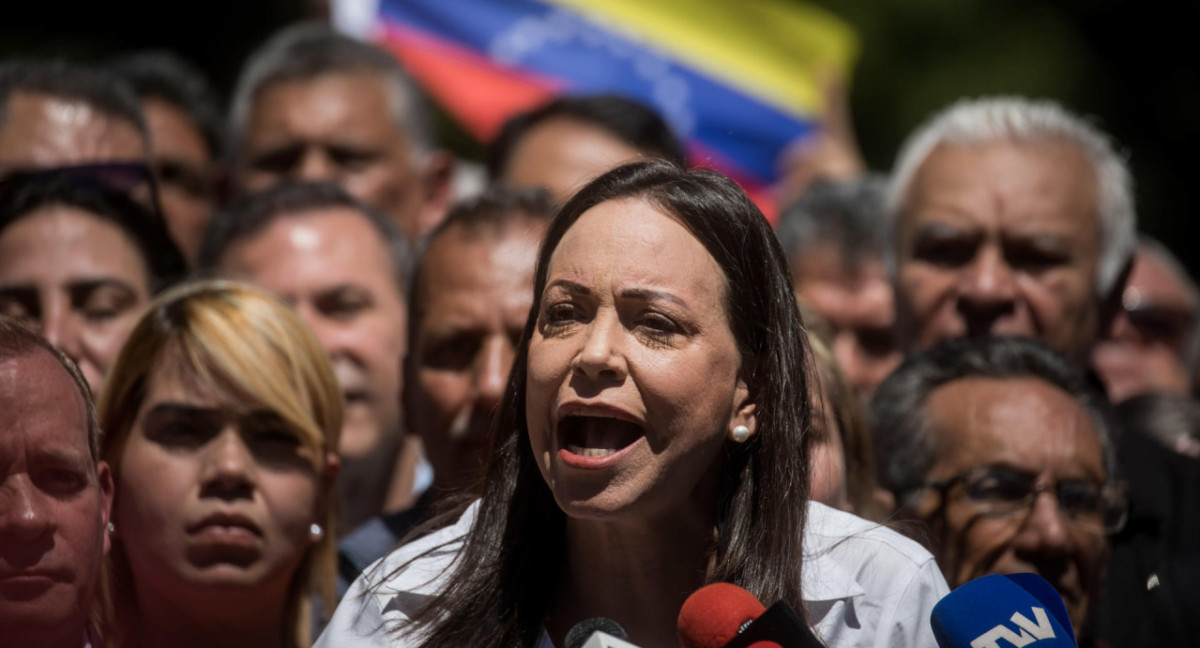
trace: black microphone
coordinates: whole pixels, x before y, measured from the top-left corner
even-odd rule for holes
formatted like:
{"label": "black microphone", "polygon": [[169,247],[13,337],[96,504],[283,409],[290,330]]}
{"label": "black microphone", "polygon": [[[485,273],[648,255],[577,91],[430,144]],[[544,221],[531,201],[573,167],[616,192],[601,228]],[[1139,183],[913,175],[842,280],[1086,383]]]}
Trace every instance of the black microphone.
{"label": "black microphone", "polygon": [[583,620],[573,626],[568,632],[565,638],[565,648],[639,648],[627,641],[628,635],[620,625],[613,620],[601,617],[596,617]]}
{"label": "black microphone", "polygon": [[681,646],[688,648],[748,648],[754,644],[776,645],[780,648],[823,648],[823,645],[789,605],[781,600],[766,609],[752,594],[740,587],[726,583],[715,583],[697,590],[685,602],[678,617],[677,630]]}

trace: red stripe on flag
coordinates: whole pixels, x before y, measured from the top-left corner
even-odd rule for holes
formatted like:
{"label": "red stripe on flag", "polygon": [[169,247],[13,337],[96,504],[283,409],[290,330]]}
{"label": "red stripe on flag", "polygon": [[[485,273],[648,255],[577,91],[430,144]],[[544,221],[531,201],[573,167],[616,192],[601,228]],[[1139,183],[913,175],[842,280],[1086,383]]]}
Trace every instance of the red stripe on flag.
{"label": "red stripe on flag", "polygon": [[763,213],[769,223],[774,227],[777,223],[779,212],[778,200],[770,187],[739,170],[736,165],[731,163],[719,153],[692,140],[689,144],[688,157],[690,165],[698,167],[716,170],[728,176],[740,185],[750,198]]}
{"label": "red stripe on flag", "polygon": [[499,65],[474,52],[435,36],[385,23],[381,45],[397,56],[405,67],[428,92],[459,121],[468,132],[482,142],[490,142],[506,119],[514,114],[540,105],[558,95],[565,83]]}

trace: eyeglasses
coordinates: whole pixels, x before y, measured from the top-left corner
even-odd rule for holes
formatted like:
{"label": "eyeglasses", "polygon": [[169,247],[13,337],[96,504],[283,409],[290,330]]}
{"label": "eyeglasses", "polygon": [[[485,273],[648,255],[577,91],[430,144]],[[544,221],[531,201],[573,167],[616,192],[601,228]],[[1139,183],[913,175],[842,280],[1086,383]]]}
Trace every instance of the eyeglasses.
{"label": "eyeglasses", "polygon": [[0,200],[28,183],[60,181],[76,187],[91,187],[121,193],[140,203],[157,214],[161,214],[157,182],[154,174],[147,164],[135,162],[103,162],[36,169],[17,169],[4,172],[0,178]]}
{"label": "eyeglasses", "polygon": [[31,181],[43,181],[53,179],[60,179],[84,184],[92,183],[101,185],[108,189],[128,194],[153,182],[153,174],[146,164],[134,162],[113,162],[53,167],[41,169],[20,169],[6,172],[0,180],[0,186],[5,187],[15,186]]}
{"label": "eyeglasses", "polygon": [[1053,492],[1066,519],[1076,525],[1110,534],[1118,532],[1124,526],[1127,516],[1126,499],[1121,489],[1093,481],[1081,480],[1063,480],[1051,485],[1040,483],[1036,474],[1004,466],[984,465],[974,467],[956,476],[943,480],[923,483],[923,487],[937,490],[946,502],[952,488],[960,487],[961,496],[986,515],[1003,516],[1016,514],[1028,511],[1042,492]]}

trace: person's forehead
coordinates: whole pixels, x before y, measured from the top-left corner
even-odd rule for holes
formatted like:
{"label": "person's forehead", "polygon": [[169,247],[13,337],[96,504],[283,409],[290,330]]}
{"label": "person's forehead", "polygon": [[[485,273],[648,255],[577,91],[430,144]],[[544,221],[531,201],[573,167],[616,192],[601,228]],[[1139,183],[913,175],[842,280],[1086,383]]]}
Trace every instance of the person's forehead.
{"label": "person's forehead", "polygon": [[534,126],[515,144],[506,163],[503,180],[518,186],[541,186],[549,188],[557,197],[563,200],[589,180],[622,163],[641,156],[641,152],[598,125],[574,118],[564,116],[551,118]]}
{"label": "person's forehead", "polygon": [[[384,237],[362,213],[350,208],[328,208],[292,214],[281,214],[261,230],[230,246],[221,259],[220,267],[251,275],[251,279],[260,283],[267,277],[309,284],[331,285],[350,278],[376,283],[388,282],[395,290],[395,263]],[[278,290],[276,286],[266,285],[269,289]]]}
{"label": "person's forehead", "polygon": [[866,255],[850,255],[836,245],[830,243],[814,245],[799,251],[793,257],[790,266],[793,281],[798,283],[817,282],[840,285],[850,289],[879,282],[891,285],[882,259]]}
{"label": "person's forehead", "polygon": [[1082,471],[1097,478],[1104,477],[1102,452],[1096,423],[1087,410],[1067,392],[1039,378],[1028,376],[1001,378],[971,376],[944,383],[929,394],[924,405],[924,413],[935,439],[939,465],[950,465],[959,470],[978,464],[1000,463],[1039,472],[1048,468],[1063,472]]}
{"label": "person's forehead", "polygon": [[970,144],[943,144],[934,149],[920,165],[905,197],[901,227],[934,219],[965,224],[982,221],[998,222],[1005,227],[1060,230],[1066,233],[1094,234],[1098,222],[1096,179],[1092,166],[1077,146],[1064,140],[1034,142],[995,140]]}
{"label": "person's forehead", "polygon": [[728,289],[724,271],[704,246],[679,220],[642,198],[621,198],[603,202],[587,210],[567,230],[550,256],[548,267],[548,278],[611,282],[611,288],[623,291],[627,288],[667,289],[685,300],[695,298],[694,308],[713,301],[724,307],[724,297]]}
{"label": "person's forehead", "polygon": [[0,281],[45,280],[55,277],[69,282],[89,280],[98,277],[112,278],[127,282],[136,288],[150,289],[150,275],[147,262],[138,246],[118,225],[90,212],[70,205],[55,205],[38,209],[26,215],[0,233]]}
{"label": "person's forehead", "polygon": [[368,133],[403,138],[402,124],[395,118],[395,91],[384,74],[371,71],[328,72],[312,78],[280,80],[261,88],[257,94],[252,108],[249,139],[252,144],[260,138],[288,135],[298,138],[347,137]]}
{"label": "person's forehead", "polygon": [[532,296],[533,277],[541,238],[545,230],[544,223],[519,221],[507,223],[498,228],[488,225],[467,230],[457,225],[441,233],[429,247],[420,262],[420,278],[424,305],[468,300],[485,300],[491,304],[501,306],[521,303],[527,308]]}
{"label": "person's forehead", "polygon": [[102,111],[82,101],[61,98],[39,93],[17,91],[10,96],[0,128],[0,165],[13,168],[30,167],[37,168],[106,161],[145,161],[149,146],[136,125]]}
{"label": "person's forehead", "polygon": [[67,371],[50,352],[40,346],[0,359],[0,414],[0,433],[23,431],[45,448],[60,447],[78,452],[85,456],[90,455],[86,406],[79,387]]}

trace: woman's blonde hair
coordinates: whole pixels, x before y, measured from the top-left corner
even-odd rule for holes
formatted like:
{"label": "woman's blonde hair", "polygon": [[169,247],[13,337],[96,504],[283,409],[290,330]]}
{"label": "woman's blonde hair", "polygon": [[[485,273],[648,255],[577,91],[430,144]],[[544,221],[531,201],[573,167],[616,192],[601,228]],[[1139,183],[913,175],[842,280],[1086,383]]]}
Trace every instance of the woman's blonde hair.
{"label": "woman's blonde hair", "polygon": [[[169,367],[199,385],[256,403],[278,414],[311,454],[317,475],[326,475],[326,458],[336,452],[342,421],[342,395],[327,354],[313,334],[290,308],[273,296],[257,288],[229,281],[208,280],[183,284],[156,299],[136,325],[112,366],[98,409],[103,438],[102,452],[116,479],[120,475],[123,450],[154,375]],[[318,521],[326,531],[320,540],[308,548],[290,587],[286,610],[285,645],[306,648],[311,644],[311,595],[319,595],[325,611],[332,611],[336,603],[336,504],[331,480],[325,480],[319,493]],[[129,624],[118,617],[129,612],[117,608],[132,602],[132,577],[118,536],[106,566],[101,625],[112,643],[120,642]]]}

